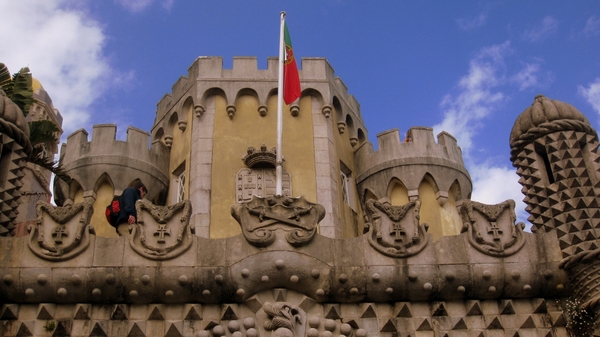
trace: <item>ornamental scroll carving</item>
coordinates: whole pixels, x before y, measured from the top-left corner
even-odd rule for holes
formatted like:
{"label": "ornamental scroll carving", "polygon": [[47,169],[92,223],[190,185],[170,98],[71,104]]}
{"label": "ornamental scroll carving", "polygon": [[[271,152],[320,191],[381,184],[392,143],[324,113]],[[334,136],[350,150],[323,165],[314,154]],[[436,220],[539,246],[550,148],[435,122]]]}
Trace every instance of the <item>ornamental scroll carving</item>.
{"label": "ornamental scroll carving", "polygon": [[379,252],[387,256],[399,258],[410,257],[422,251],[429,242],[429,237],[426,232],[428,228],[428,224],[420,224],[420,218],[419,214],[421,204],[420,200],[415,200],[401,206],[392,206],[388,199],[380,199],[380,201],[370,200],[366,202],[367,213],[370,221],[369,226],[368,240],[371,246]]}
{"label": "ornamental scroll carving", "polygon": [[37,215],[36,224],[29,226],[30,235],[27,242],[30,250],[37,256],[45,260],[54,261],[62,261],[70,259],[80,254],[89,246],[90,240],[90,234],[95,234],[93,227],[89,225],[90,220],[93,213],[92,203],[88,202],[79,203],[71,206],[61,207],[57,207],[45,202],[41,201],[37,203],[36,209]]}
{"label": "ornamental scroll carving", "polygon": [[468,239],[471,245],[484,254],[499,257],[503,257],[512,255],[519,251],[523,246],[525,242],[523,235],[524,223],[519,223],[515,225],[516,217],[514,210],[516,203],[512,200],[507,200],[501,203],[494,205],[489,205],[476,202],[469,200],[465,200],[461,207],[461,214],[464,225],[462,232],[468,231]]}
{"label": "ornamental scroll carving", "polygon": [[247,241],[253,245],[260,247],[264,247],[268,246],[276,240],[276,231],[279,230],[286,232],[286,240],[293,246],[301,246],[306,244],[312,240],[316,232],[316,225],[325,217],[325,210],[322,205],[311,203],[307,201],[302,197],[294,198],[283,196],[276,196],[265,198],[254,196],[251,201],[241,204],[234,204],[231,210],[231,214],[241,226],[243,234]]}
{"label": "ornamental scroll carving", "polygon": [[158,206],[145,199],[136,201],[137,223],[132,226],[129,241],[130,245],[135,252],[144,257],[153,260],[168,260],[179,256],[190,248],[192,244],[192,231],[189,225],[189,220],[191,213],[191,202],[186,200],[170,206]]}

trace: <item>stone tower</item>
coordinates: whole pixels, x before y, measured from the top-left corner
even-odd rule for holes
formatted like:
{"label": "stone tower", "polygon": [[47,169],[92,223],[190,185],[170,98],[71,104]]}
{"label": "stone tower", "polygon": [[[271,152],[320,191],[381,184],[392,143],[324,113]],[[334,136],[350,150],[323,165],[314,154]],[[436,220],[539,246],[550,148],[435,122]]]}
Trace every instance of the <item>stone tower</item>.
{"label": "stone tower", "polygon": [[562,267],[568,270],[571,283],[574,288],[574,297],[583,303],[584,307],[593,306],[600,300],[600,261],[596,258],[600,253],[600,208],[598,204],[599,185],[599,174],[598,136],[584,115],[571,105],[538,95],[531,106],[524,111],[517,119],[510,135],[511,159],[517,170],[527,206],[526,210],[530,213],[529,220],[533,225],[532,230],[546,232],[555,231],[563,257]]}

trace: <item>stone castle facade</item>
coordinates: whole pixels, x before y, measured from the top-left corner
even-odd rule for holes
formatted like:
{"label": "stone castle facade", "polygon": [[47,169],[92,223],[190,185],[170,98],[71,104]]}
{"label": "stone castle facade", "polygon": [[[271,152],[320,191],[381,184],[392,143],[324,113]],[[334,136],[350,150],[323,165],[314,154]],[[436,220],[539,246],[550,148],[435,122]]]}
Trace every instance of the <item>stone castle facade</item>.
{"label": "stone castle facade", "polygon": [[[0,336],[308,336],[432,336],[566,336],[571,317],[565,309],[565,299],[575,299],[592,313],[600,299],[599,249],[600,211],[597,202],[598,168],[598,136],[585,117],[570,105],[540,96],[518,117],[510,137],[511,159],[518,172],[535,233],[523,232],[523,223],[516,223],[513,200],[490,206],[470,200],[472,184],[456,139],[444,131],[435,138],[431,128],[412,127],[403,141],[397,128],[378,135],[378,150],[369,144],[359,105],[324,58],[302,59],[302,97],[284,109],[284,196],[274,196],[274,157],[277,96],[277,59],[269,59],[267,70],[258,69],[256,58],[234,58],[233,69],[224,69],[219,57],[200,57],[158,103],[154,125],[149,132],[129,127],[126,141],[115,140],[115,125],[95,125],[90,140],[85,129],[71,133],[61,150],[60,160],[73,180],[70,185],[58,180],[54,187],[57,206],[37,203],[37,216],[26,237],[0,237]],[[145,183],[150,193],[136,205],[139,216],[128,237],[118,237],[103,217],[107,203],[138,179]]]}

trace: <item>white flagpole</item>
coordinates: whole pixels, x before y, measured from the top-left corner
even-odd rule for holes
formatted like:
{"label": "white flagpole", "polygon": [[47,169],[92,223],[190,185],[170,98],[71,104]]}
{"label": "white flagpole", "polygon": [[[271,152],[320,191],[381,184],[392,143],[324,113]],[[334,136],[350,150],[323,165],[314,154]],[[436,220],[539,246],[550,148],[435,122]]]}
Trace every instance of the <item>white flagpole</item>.
{"label": "white flagpole", "polygon": [[278,100],[277,123],[277,137],[276,160],[276,195],[282,195],[282,144],[282,134],[283,98],[284,93],[283,90],[283,80],[285,61],[284,27],[286,13],[282,11],[280,14],[280,34],[279,57],[279,67],[278,90]]}

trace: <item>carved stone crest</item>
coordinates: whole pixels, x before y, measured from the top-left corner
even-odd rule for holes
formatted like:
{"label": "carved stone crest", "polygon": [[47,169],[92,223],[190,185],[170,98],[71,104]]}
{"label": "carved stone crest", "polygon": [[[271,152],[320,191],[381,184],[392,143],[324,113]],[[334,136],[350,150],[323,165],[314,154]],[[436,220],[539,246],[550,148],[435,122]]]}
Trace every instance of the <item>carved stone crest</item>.
{"label": "carved stone crest", "polygon": [[185,200],[176,204],[169,206],[158,206],[145,199],[136,201],[137,223],[132,226],[132,232],[130,238],[130,247],[140,255],[152,260],[166,260],[174,258],[180,255],[189,249],[192,243],[192,231],[189,225],[189,220],[191,213],[191,204],[189,200]]}
{"label": "carved stone crest", "polygon": [[462,232],[468,231],[468,239],[472,246],[481,252],[488,255],[499,257],[509,256],[519,251],[523,246],[525,242],[523,235],[524,223],[519,223],[515,225],[516,217],[514,209],[516,203],[512,200],[507,200],[501,203],[494,205],[489,205],[467,200],[465,200],[461,207],[461,214],[464,225]]}
{"label": "carved stone crest", "polygon": [[43,259],[51,261],[62,261],[70,259],[84,251],[89,246],[90,240],[90,234],[95,234],[94,229],[88,224],[93,213],[92,203],[86,202],[64,207],[57,207],[45,202],[39,201],[36,206],[37,216],[36,224],[28,228],[30,232],[28,240],[28,247],[34,254]]}
{"label": "carved stone crest", "polygon": [[[274,168],[244,168],[238,172],[236,180],[236,201],[240,203],[250,201],[253,196],[266,197],[270,197],[276,195],[276,172]],[[291,179],[289,173],[283,172],[282,177],[282,192],[284,196],[291,196]]]}
{"label": "carved stone crest", "polygon": [[262,307],[263,310],[267,316],[267,318],[263,325],[266,331],[272,331],[274,336],[288,337],[286,336],[304,337],[306,328],[306,314],[301,308],[285,302],[279,302],[275,303],[265,302]]}
{"label": "carved stone crest", "polygon": [[265,198],[254,196],[251,201],[246,203],[233,205],[231,211],[233,217],[237,220],[241,227],[243,234],[248,242],[256,246],[266,247],[276,240],[276,230],[280,229],[287,232],[286,239],[292,246],[301,246],[311,241],[315,234],[317,223],[325,217],[325,210],[322,205],[311,203],[307,201],[302,197],[294,198],[283,196],[276,196]]}
{"label": "carved stone crest", "polygon": [[419,215],[421,203],[418,199],[401,206],[392,206],[388,199],[380,199],[380,201],[368,200],[366,206],[368,215],[370,219],[368,238],[370,245],[379,252],[390,257],[410,257],[422,251],[429,241],[429,237],[427,234],[428,224],[421,225]]}

